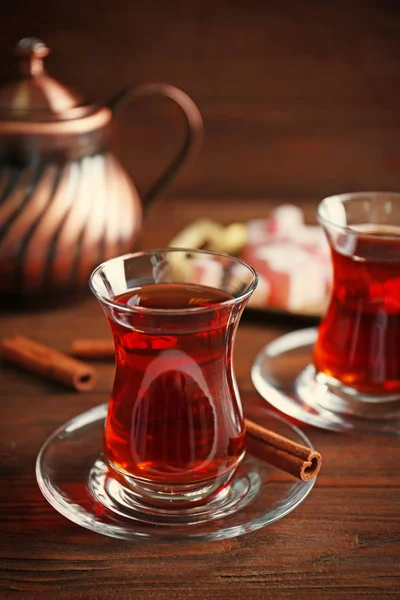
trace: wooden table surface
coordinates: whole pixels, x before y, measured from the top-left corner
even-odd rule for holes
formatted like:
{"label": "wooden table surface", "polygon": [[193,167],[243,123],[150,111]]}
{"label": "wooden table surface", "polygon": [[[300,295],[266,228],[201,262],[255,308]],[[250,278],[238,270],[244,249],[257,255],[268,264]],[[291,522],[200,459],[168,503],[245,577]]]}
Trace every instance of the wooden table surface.
{"label": "wooden table surface", "polygon": [[[79,527],[58,514],[43,498],[37,486],[34,471],[35,459],[42,444],[52,431],[71,417],[107,400],[113,377],[113,366],[102,364],[96,391],[84,394],[75,393],[2,364],[0,412],[1,481],[0,542],[1,569],[0,598],[103,599],[138,598],[215,599],[302,598],[400,598],[400,440],[339,434],[300,425],[324,456],[323,468],[309,497],[292,513],[269,527],[237,538],[218,542],[185,543],[152,541],[123,542],[99,535]],[[95,300],[89,299],[78,305],[40,313],[1,313],[1,334],[23,333],[65,350],[76,335],[108,335],[107,323]],[[228,204],[193,202],[189,204],[167,200],[155,206],[146,219],[146,231],[141,243],[142,247],[161,246],[184,224],[197,216],[207,215],[227,222],[265,215],[273,202],[242,202],[232,207]],[[258,322],[242,320],[236,341],[235,364],[239,388],[244,399],[256,395],[250,379],[250,368],[255,355],[266,342],[301,323],[278,322],[272,317]],[[316,203],[310,203],[306,207],[311,218]]]}

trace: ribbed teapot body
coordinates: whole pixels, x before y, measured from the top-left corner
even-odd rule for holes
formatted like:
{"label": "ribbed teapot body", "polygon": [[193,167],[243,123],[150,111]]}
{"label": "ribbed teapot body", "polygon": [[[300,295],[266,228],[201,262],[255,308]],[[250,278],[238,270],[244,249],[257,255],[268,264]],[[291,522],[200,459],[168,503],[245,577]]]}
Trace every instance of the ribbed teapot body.
{"label": "ribbed teapot body", "polygon": [[136,189],[122,166],[113,154],[106,150],[98,153],[72,158],[31,153],[30,160],[19,163],[4,156],[0,164],[0,293],[25,296],[33,296],[86,289],[89,275],[95,266],[105,260],[132,250],[141,224],[141,206]]}

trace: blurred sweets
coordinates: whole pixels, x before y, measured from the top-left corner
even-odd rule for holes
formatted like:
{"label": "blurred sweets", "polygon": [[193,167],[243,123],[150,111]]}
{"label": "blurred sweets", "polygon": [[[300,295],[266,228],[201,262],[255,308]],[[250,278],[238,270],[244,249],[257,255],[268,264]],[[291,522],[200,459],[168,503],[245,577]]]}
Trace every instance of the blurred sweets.
{"label": "blurred sweets", "polygon": [[209,250],[235,255],[239,254],[246,243],[247,239],[247,228],[245,223],[233,223],[225,227],[217,222],[207,219],[200,219],[194,221],[186,227],[173,238],[168,245],[177,248],[192,248],[196,249],[205,248]]}
{"label": "blurred sweets", "polygon": [[247,223],[247,241],[241,253],[242,258],[250,263],[258,272],[261,280],[264,279],[268,282],[269,292],[268,296],[255,298],[254,303],[266,304],[294,312],[310,309],[323,309],[328,297],[332,279],[329,247],[322,229],[318,226],[305,225],[303,213],[300,208],[290,205],[283,205],[273,210],[269,219],[251,221]]}
{"label": "blurred sweets", "polygon": [[[329,247],[321,227],[305,225],[303,211],[298,207],[287,204],[275,208],[268,218],[253,220],[246,223],[233,223],[225,227],[213,221],[206,219],[195,221],[179,233],[170,243],[170,247],[205,248],[216,251],[239,255],[256,269],[259,275],[259,284],[248,305],[255,307],[273,307],[295,312],[323,312],[327,303],[332,279]],[[204,264],[199,272],[203,285],[214,285],[215,273],[207,272],[207,264]]]}

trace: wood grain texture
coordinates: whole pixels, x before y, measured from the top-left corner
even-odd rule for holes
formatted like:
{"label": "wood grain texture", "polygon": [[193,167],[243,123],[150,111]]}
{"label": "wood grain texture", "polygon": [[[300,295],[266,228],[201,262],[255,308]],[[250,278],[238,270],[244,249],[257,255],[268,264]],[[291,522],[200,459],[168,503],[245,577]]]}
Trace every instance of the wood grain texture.
{"label": "wood grain texture", "polygon": [[[103,101],[118,89],[130,84],[148,81],[167,81],[181,87],[195,99],[204,115],[206,134],[204,150],[199,159],[175,182],[174,193],[181,196],[222,197],[240,199],[244,197],[318,197],[338,192],[372,189],[398,189],[400,168],[399,134],[400,64],[400,4],[394,0],[314,2],[295,0],[249,0],[245,2],[214,0],[149,0],[145,2],[92,0],[61,2],[54,0],[16,0],[0,2],[0,16],[3,27],[0,42],[0,79],[11,73],[10,52],[17,40],[24,35],[42,36],[54,50],[47,60],[49,72],[87,95]],[[116,148],[143,193],[177,147],[182,134],[179,111],[167,102],[143,99],[135,108],[125,107],[119,118],[121,125]]]}
{"label": "wood grain texture", "polygon": [[[83,529],[66,520],[48,505],[37,488],[34,473],[35,459],[41,445],[55,428],[78,413],[107,400],[113,377],[113,365],[98,365],[99,381],[95,391],[80,395],[5,365],[1,366],[0,435],[0,469],[2,500],[0,507],[0,598],[80,600],[158,599],[197,600],[211,598],[235,600],[303,598],[348,599],[399,598],[400,591],[400,449],[398,440],[341,435],[301,425],[323,456],[324,464],[312,493],[295,511],[282,520],[264,529],[235,539],[209,543],[175,543],[143,541],[124,542],[104,537]],[[107,325],[100,307],[89,298],[81,304],[46,312],[3,313],[0,317],[1,334],[23,333],[61,349],[68,349],[73,337],[108,334]],[[250,366],[256,354],[265,343],[295,325],[272,317],[256,322],[244,319],[240,325],[236,343],[235,365],[243,401],[256,396],[250,378]],[[200,201],[192,203],[167,201],[155,207],[149,215],[142,246],[166,242],[185,220],[211,210],[215,203]],[[226,221],[264,214],[273,203],[243,202],[238,212],[228,203],[220,202],[215,210]],[[311,218],[314,204],[306,206]]]}

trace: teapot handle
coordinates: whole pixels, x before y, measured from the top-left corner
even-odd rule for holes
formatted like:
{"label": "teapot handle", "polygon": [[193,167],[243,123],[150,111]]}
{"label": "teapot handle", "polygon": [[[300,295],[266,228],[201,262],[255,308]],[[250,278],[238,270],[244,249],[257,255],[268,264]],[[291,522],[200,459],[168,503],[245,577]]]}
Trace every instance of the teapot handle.
{"label": "teapot handle", "polygon": [[203,120],[200,112],[197,106],[194,102],[188,95],[178,88],[169,84],[159,83],[146,83],[133,87],[128,87],[119,92],[108,101],[107,105],[113,112],[126,100],[135,100],[144,96],[160,95],[168,98],[176,102],[183,112],[186,119],[186,133],[184,141],[181,147],[176,155],[167,167],[156,180],[150,188],[142,197],[143,207],[147,208],[156,195],[174,178],[189,158],[201,147],[203,139]]}

